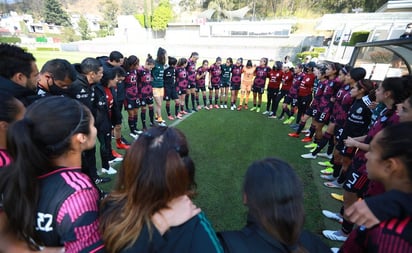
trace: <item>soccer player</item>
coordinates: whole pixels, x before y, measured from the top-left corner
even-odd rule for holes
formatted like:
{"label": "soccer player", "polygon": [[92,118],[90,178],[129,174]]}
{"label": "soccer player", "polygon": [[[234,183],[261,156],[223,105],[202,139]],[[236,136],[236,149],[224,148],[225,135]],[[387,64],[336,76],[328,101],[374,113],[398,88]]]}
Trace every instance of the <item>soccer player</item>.
{"label": "soccer player", "polygon": [[42,247],[64,247],[65,252],[104,252],[104,246],[99,233],[99,192],[91,181],[89,177],[81,172],[81,155],[84,150],[94,146],[96,139],[96,130],[91,112],[81,103],[73,99],[57,96],[52,96],[39,100],[28,107],[23,119],[16,122],[8,129],[9,152],[14,162],[0,170],[0,185],[3,209],[7,216],[8,224],[17,237],[25,241],[30,248],[38,250]]}
{"label": "soccer player", "polygon": [[208,61],[207,60],[203,60],[202,65],[197,69],[196,82],[196,96],[197,108],[199,111],[202,107],[200,106],[199,97],[199,92],[202,92],[203,103],[203,107],[207,110],[209,109],[207,105],[206,90],[206,76],[209,71]]}
{"label": "soccer player", "polygon": [[[170,207],[176,198],[186,195],[191,196],[195,191],[195,166],[189,154],[188,144],[182,132],[174,128],[162,127],[154,127],[141,135],[127,152],[123,166],[123,173],[120,174],[118,182],[113,191],[103,202],[103,211],[101,217],[101,226],[102,236],[109,252],[186,252],[209,253],[224,253],[222,248],[211,225],[203,213],[193,212],[189,207],[190,214],[176,224],[169,221],[170,217],[181,216],[186,212],[187,208],[180,210],[174,210]],[[164,211],[170,213],[165,216]],[[122,237],[118,238],[121,232]]]}
{"label": "soccer player", "polygon": [[267,89],[267,102],[266,111],[262,113],[264,114],[262,115],[267,115],[271,118],[276,118],[276,115],[277,105],[275,105],[277,95],[279,91],[283,75],[282,66],[283,68],[283,63],[280,61],[276,61],[275,64],[272,69],[269,73],[269,81]]}
{"label": "soccer player", "polygon": [[228,59],[227,57],[226,63],[221,65],[222,75],[220,90],[220,108],[227,108],[227,103],[229,92],[232,68],[233,68],[233,60],[230,56]]}
{"label": "soccer player", "polygon": [[142,133],[137,127],[138,117],[138,111],[140,107],[140,94],[137,83],[138,83],[138,79],[137,70],[139,66],[140,61],[138,57],[134,55],[129,56],[124,59],[123,67],[126,72],[126,76],[124,81],[125,91],[125,100],[124,102],[126,110],[128,114],[128,123],[130,132],[130,136],[137,140],[138,135]]}
{"label": "soccer player", "polygon": [[221,85],[222,73],[221,64],[222,60],[221,57],[217,57],[215,63],[210,66],[209,69],[210,76],[209,95],[209,108],[211,109],[213,108],[212,99],[212,93],[214,89],[214,100],[215,98],[214,108],[218,109],[219,107],[218,103],[219,95],[219,90]]}
{"label": "soccer player", "polygon": [[[293,72],[293,81],[291,86],[284,98],[284,104],[286,104],[285,111],[285,112],[289,117],[289,119],[285,122],[290,122],[286,124],[292,123],[291,122],[295,119],[294,114],[297,109],[298,97],[299,88],[303,79],[304,79],[305,75],[305,68],[304,70],[305,65],[301,64],[298,64],[290,71]],[[296,126],[296,124],[290,126],[293,128],[297,127]],[[277,111],[278,104],[277,102],[276,105],[276,109]],[[283,112],[283,107],[282,110]]]}
{"label": "soccer player", "polygon": [[[348,168],[346,181],[343,183],[344,193],[344,207],[346,208],[353,204],[360,197],[364,197],[366,194],[371,195],[376,195],[383,192],[383,186],[377,184],[370,190],[368,189],[370,182],[367,175],[366,168],[366,162],[367,158],[364,156],[370,147],[370,143],[373,139],[375,135],[383,129],[389,126],[394,125],[399,123],[399,117],[396,112],[396,104],[403,102],[408,97],[412,94],[412,84],[404,78],[386,78],[378,87],[376,91],[376,100],[385,104],[385,108],[366,135],[354,138],[349,137],[343,141],[347,148],[355,148],[358,150],[352,160],[351,166]],[[327,239],[343,241],[346,240],[348,235],[352,230],[353,224],[344,219],[342,229],[337,231],[331,230],[325,230],[322,232]]]}
{"label": "soccer player", "polygon": [[188,86],[187,73],[186,67],[187,65],[187,59],[185,58],[180,58],[177,63],[176,65],[176,69],[175,73],[176,77],[176,81],[178,92],[180,108],[180,112],[176,115],[176,118],[181,119],[182,119],[182,116],[187,114],[189,113],[184,110],[185,98],[187,91],[186,91]]}
{"label": "soccer player", "polygon": [[[113,133],[116,143],[116,147],[119,149],[127,149],[130,144],[121,134],[122,118],[122,113],[123,105],[125,98],[125,90],[123,82],[119,80],[116,88],[111,90],[114,94],[114,98],[116,101],[116,106],[113,110],[115,116],[116,115],[115,121],[113,123],[114,128],[113,129]],[[113,68],[118,67],[122,67],[124,62],[124,58],[123,54],[118,51],[112,51],[109,55],[109,57],[105,56],[99,57],[96,58],[101,61],[104,71]]]}
{"label": "soccer player", "polygon": [[11,161],[11,157],[7,151],[6,142],[7,138],[7,129],[9,128],[10,124],[18,120],[22,119],[25,111],[25,108],[22,102],[15,98],[10,94],[0,91],[0,168],[9,165]]}
{"label": "soccer player", "polygon": [[239,89],[240,91],[242,73],[243,69],[243,58],[238,58],[236,62],[233,66],[232,68],[231,79],[231,87],[230,85],[231,93],[231,110],[235,110],[236,109],[236,105]]}
{"label": "soccer player", "polygon": [[151,71],[151,72],[153,79],[152,83],[153,91],[153,95],[155,106],[155,118],[158,124],[161,125],[165,126],[165,122],[162,117],[161,111],[162,107],[162,103],[164,96],[164,69],[166,62],[167,57],[167,53],[165,49],[159,47],[157,52],[157,56],[154,62],[154,66]]}
{"label": "soccer player", "polygon": [[239,112],[242,108],[242,105],[245,110],[249,109],[248,108],[248,102],[251,89],[255,75],[255,72],[256,66],[253,65],[251,60],[248,60],[246,64],[245,68],[242,69],[241,90],[241,94],[239,104],[237,109]]}
{"label": "soccer player", "polygon": [[177,93],[176,78],[176,72],[175,68],[177,63],[177,59],[169,56],[168,59],[168,68],[165,69],[164,74],[164,79],[165,95],[164,99],[166,102],[166,110],[168,117],[169,120],[173,120],[176,118],[171,114],[170,107],[170,101],[174,99],[175,105],[175,115],[177,116],[179,112],[180,103],[179,102],[179,98]]}
{"label": "soccer player", "polygon": [[154,126],[154,118],[153,99],[154,101],[153,94],[153,90],[152,85],[153,77],[151,72],[155,65],[155,62],[150,53],[147,58],[143,67],[138,69],[138,84],[139,88],[138,88],[141,92],[141,119],[143,131],[147,131],[146,118],[146,109],[148,109],[149,113],[150,127]]}
{"label": "soccer player", "polygon": [[[412,122],[405,122],[397,125],[389,126],[378,133],[371,142],[369,149],[366,155],[367,160],[366,164],[367,174],[369,179],[378,181],[384,185],[386,193],[382,197],[390,198],[391,202],[396,202],[401,197],[401,203],[408,203],[409,207],[412,200],[412,165],[410,161],[412,154],[412,134],[410,130],[412,127]],[[378,208],[374,208],[377,216],[382,217],[380,209],[385,213],[395,213],[391,217],[380,221],[378,225],[368,228],[364,226],[360,226],[351,233],[339,251],[344,253],[349,252],[353,253],[362,252],[395,252],[404,253],[412,251],[411,237],[412,224],[410,212],[405,212],[398,214],[391,209],[392,205],[387,205],[378,203]]]}
{"label": "soccer player", "polygon": [[102,168],[102,172],[110,175],[115,174],[118,172],[112,167],[111,167],[109,162],[112,157],[111,136],[112,122],[115,122],[117,117],[115,108],[117,101],[114,97],[116,93],[113,91],[120,79],[123,79],[126,74],[122,68],[118,67],[105,70],[99,84],[94,86],[94,96],[93,107],[96,113],[95,116],[97,132],[97,136],[100,144],[100,152]]}
{"label": "soccer player", "polygon": [[303,185],[291,166],[285,162],[276,158],[267,158],[262,160],[253,162],[248,168],[244,178],[242,195],[244,204],[248,209],[247,221],[245,227],[239,231],[232,231],[220,232],[219,235],[225,252],[230,253],[249,252],[249,250],[255,252],[312,252],[325,253],[330,251],[326,244],[322,242],[320,238],[303,229],[305,217],[305,213],[303,205]]}
{"label": "soccer player", "polygon": [[[192,52],[191,55],[188,60],[186,68],[187,74],[188,85],[187,90],[186,89],[187,94],[185,98],[185,104],[187,112],[191,113],[193,111],[197,111],[196,107],[195,106],[196,83],[196,75],[197,77],[196,69],[197,71],[196,66],[199,55],[197,52]],[[189,107],[189,97],[190,97],[192,105],[192,111]]]}
{"label": "soccer player", "polygon": [[292,101],[289,101],[289,99],[287,99],[287,95],[292,86],[293,82],[293,75],[292,68],[293,68],[291,64],[283,64],[283,72],[284,72],[282,80],[282,84],[280,92],[278,94],[275,104],[279,104],[282,99],[285,98],[283,103],[282,106],[282,111],[279,117],[280,121],[284,119],[284,114],[286,113],[289,118],[283,123],[287,124],[289,124],[295,119],[292,115],[294,114],[288,114],[289,109],[287,104],[291,104]]}
{"label": "soccer player", "polygon": [[255,77],[253,81],[252,92],[253,90],[253,107],[249,110],[252,111],[260,112],[260,109],[262,101],[262,95],[264,92],[265,87],[267,79],[269,75],[270,69],[267,65],[268,65],[268,58],[261,58],[260,63],[260,65],[256,67],[255,72]]}

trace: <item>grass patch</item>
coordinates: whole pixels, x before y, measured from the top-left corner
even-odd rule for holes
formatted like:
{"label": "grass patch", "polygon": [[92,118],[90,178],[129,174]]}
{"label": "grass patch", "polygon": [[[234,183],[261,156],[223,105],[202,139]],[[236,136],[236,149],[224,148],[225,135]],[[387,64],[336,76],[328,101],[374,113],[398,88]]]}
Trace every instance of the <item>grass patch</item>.
{"label": "grass patch", "polygon": [[196,200],[199,206],[205,211],[217,230],[239,228],[244,224],[245,216],[245,209],[242,204],[241,195],[241,186],[244,174],[248,166],[252,161],[271,156],[275,156],[283,159],[290,163],[296,170],[297,174],[302,178],[305,189],[305,207],[308,215],[306,225],[307,229],[318,232],[321,228],[319,222],[321,218],[318,191],[314,183],[312,171],[310,167],[310,161],[296,158],[305,151],[302,145],[293,145],[286,133],[290,131],[290,127],[282,125],[280,120],[264,118],[260,113],[245,111],[237,112],[219,109],[211,111],[201,111],[192,115],[189,119],[176,126],[185,133],[190,143],[191,153],[197,167],[196,177],[198,184],[199,195]]}

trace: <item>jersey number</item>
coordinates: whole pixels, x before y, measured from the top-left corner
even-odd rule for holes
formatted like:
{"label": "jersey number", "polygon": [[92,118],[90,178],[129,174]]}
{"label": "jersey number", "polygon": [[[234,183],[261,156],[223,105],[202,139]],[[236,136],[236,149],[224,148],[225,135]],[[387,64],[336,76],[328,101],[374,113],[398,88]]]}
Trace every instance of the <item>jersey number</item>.
{"label": "jersey number", "polygon": [[50,225],[52,225],[53,217],[51,214],[46,214],[38,212],[37,223],[36,231],[37,230],[48,232],[53,231],[53,227]]}

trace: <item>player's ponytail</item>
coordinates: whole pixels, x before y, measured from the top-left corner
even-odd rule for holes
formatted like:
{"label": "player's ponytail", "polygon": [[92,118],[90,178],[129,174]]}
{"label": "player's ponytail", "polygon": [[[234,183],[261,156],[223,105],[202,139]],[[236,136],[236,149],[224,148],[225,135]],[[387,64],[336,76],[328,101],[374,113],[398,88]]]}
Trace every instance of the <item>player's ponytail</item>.
{"label": "player's ponytail", "polygon": [[30,245],[32,240],[38,243],[35,233],[36,221],[36,213],[40,189],[39,184],[40,177],[56,169],[59,164],[55,164],[55,160],[71,150],[72,136],[80,132],[86,135],[90,134],[90,127],[91,113],[86,107],[76,100],[68,98],[55,96],[51,96],[40,100],[28,107],[23,119],[14,123],[9,129],[7,137],[7,143],[8,151],[13,161],[9,166],[0,170],[0,192],[2,197],[3,207],[6,213],[10,229],[20,238],[24,239]]}

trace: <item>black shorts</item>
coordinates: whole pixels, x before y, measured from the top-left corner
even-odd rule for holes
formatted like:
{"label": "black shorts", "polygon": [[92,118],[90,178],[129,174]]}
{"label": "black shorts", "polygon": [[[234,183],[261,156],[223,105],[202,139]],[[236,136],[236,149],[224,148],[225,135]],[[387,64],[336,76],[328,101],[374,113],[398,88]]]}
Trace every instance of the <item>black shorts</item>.
{"label": "black shorts", "polygon": [[141,106],[152,105],[153,103],[153,96],[149,97],[143,97],[141,100]]}
{"label": "black shorts", "polygon": [[177,90],[176,92],[176,87],[165,87],[165,91],[164,98],[165,101],[175,100],[178,99]]}
{"label": "black shorts", "polygon": [[370,181],[367,176],[367,175],[366,171],[365,173],[353,170],[351,170],[352,166],[350,166],[350,168],[347,173],[347,178],[343,185],[343,189],[344,189],[349,192],[356,193],[358,197],[363,197],[366,192],[367,192],[369,183]]}
{"label": "black shorts", "polygon": [[241,84],[239,83],[232,83],[230,87],[231,90],[240,90],[240,88]]}
{"label": "black shorts", "polygon": [[140,104],[140,99],[130,99],[126,98],[124,102],[125,109],[128,110],[132,110],[140,107],[141,103]]}
{"label": "black shorts", "polygon": [[344,139],[340,138],[341,139],[337,140],[337,143],[335,147],[337,151],[339,151],[340,154],[345,157],[353,158],[356,152],[357,148],[353,147],[346,147],[344,143]]}
{"label": "black shorts", "polygon": [[315,118],[318,112],[319,111],[315,108],[310,106],[306,111],[305,114]]}
{"label": "black shorts", "polygon": [[230,87],[230,82],[223,82],[220,84],[220,88],[225,88]]}
{"label": "black shorts", "polygon": [[196,83],[188,83],[187,89],[192,89],[196,88]]}
{"label": "black shorts", "polygon": [[325,125],[328,121],[329,122],[330,116],[330,114],[331,116],[330,111],[326,110],[322,112],[320,112],[315,116],[315,120],[320,123],[325,123]]}
{"label": "black shorts", "polygon": [[220,88],[220,84],[213,84],[207,88],[209,88],[209,90],[219,90]]}
{"label": "black shorts", "polygon": [[199,91],[205,92],[206,91],[206,87],[204,86],[202,87],[196,87],[196,92],[201,92]]}
{"label": "black shorts", "polygon": [[264,87],[259,87],[253,86],[252,89],[253,94],[254,93],[263,94],[264,92]]}
{"label": "black shorts", "polygon": [[287,94],[284,98],[284,99],[283,103],[286,104],[291,105],[293,101],[293,98],[288,95]]}

